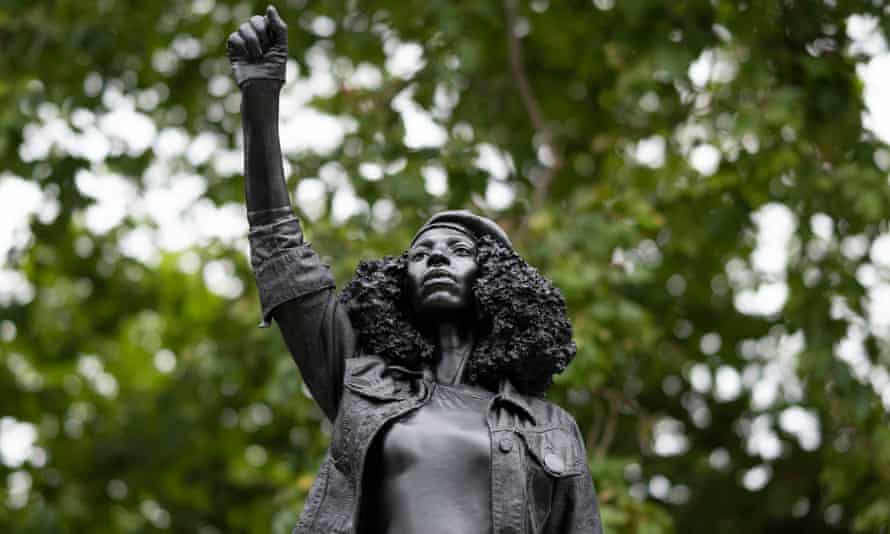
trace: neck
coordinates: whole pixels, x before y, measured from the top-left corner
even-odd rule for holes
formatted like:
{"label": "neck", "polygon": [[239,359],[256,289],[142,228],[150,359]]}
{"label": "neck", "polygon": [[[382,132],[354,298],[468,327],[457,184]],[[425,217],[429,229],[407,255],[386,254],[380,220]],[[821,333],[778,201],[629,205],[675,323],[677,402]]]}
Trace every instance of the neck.
{"label": "neck", "polygon": [[474,346],[475,338],[473,329],[468,325],[455,320],[443,320],[438,323],[437,328],[438,349],[441,355],[435,370],[436,377],[439,382],[450,384],[460,383],[466,362]]}

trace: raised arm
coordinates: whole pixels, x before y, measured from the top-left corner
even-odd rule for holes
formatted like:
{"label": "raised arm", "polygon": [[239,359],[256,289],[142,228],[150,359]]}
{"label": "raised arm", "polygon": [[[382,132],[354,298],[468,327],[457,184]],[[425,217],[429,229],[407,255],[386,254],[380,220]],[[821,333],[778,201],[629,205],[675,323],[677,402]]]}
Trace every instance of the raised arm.
{"label": "raised arm", "polygon": [[337,300],[332,275],[303,237],[299,221],[293,214],[283,171],[278,129],[279,94],[285,79],[287,52],[287,26],[271,5],[264,16],[254,16],[228,37],[227,52],[237,82],[242,92],[242,118],[245,153],[245,194],[250,225],[251,262],[258,282],[264,325],[270,316],[275,319],[312,395],[327,417],[333,421],[337,413],[342,387],[344,359],[352,356],[355,346],[355,336],[345,311]]}

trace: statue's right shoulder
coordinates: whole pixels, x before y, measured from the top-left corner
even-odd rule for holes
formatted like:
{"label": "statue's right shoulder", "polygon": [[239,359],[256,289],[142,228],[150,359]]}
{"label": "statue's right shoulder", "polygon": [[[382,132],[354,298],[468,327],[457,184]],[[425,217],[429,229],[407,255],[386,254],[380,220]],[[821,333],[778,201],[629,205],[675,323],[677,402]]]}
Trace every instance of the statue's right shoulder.
{"label": "statue's right shoulder", "polygon": [[400,400],[415,396],[422,396],[420,392],[425,391],[420,383],[429,378],[423,371],[407,369],[396,365],[392,365],[381,357],[374,355],[360,355],[353,358],[347,359],[344,380],[344,387],[351,392],[376,399],[389,401]]}
{"label": "statue's right shoulder", "polygon": [[386,366],[386,362],[381,357],[374,355],[370,355],[359,353],[354,356],[345,360],[345,371],[346,377],[363,377],[368,378],[372,376],[382,376],[383,370]]}

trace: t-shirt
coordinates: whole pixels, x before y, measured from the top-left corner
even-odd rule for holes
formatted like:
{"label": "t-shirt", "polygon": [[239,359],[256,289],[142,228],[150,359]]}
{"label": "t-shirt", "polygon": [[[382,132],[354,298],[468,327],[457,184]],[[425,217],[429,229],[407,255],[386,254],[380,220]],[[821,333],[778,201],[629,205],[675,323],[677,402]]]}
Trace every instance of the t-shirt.
{"label": "t-shirt", "polygon": [[380,534],[488,534],[491,530],[491,442],[486,416],[493,393],[473,386],[437,384],[427,404],[391,424],[381,438],[379,484],[367,480],[366,489],[377,494],[377,510],[367,510]]}

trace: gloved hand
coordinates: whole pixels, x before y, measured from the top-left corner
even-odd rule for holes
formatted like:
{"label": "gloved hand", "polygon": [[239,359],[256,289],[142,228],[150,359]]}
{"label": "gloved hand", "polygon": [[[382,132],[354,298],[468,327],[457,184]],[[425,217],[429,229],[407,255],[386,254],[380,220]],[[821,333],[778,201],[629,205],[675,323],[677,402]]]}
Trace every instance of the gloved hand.
{"label": "gloved hand", "polygon": [[282,20],[275,7],[270,5],[267,9],[265,16],[255,15],[240,26],[238,31],[231,34],[227,41],[227,55],[231,64],[236,81],[240,88],[247,80],[260,79],[273,79],[285,82],[288,41],[286,23]]}

